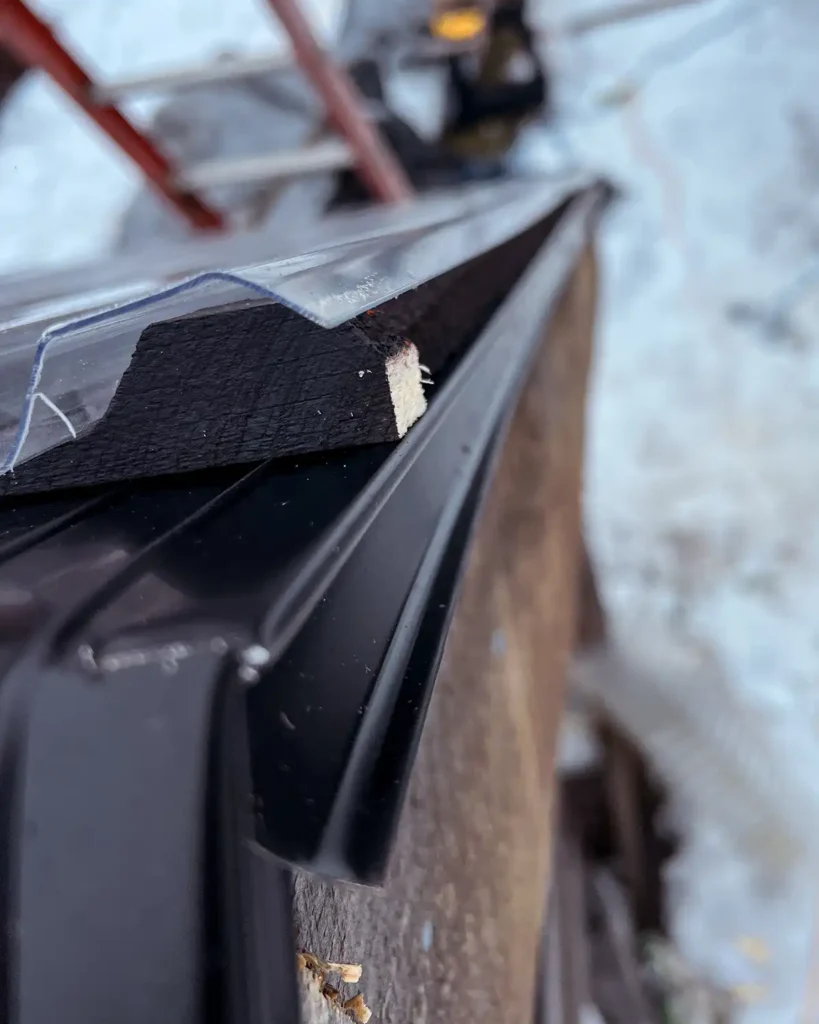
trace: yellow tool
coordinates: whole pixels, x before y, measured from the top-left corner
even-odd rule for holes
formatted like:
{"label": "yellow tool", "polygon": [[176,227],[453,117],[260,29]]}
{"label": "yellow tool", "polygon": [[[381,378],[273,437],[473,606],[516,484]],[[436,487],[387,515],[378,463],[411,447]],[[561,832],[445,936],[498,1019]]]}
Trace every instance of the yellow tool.
{"label": "yellow tool", "polygon": [[430,31],[433,36],[452,42],[461,42],[475,38],[484,32],[487,22],[486,14],[479,7],[465,7],[442,12],[432,17],[430,21]]}

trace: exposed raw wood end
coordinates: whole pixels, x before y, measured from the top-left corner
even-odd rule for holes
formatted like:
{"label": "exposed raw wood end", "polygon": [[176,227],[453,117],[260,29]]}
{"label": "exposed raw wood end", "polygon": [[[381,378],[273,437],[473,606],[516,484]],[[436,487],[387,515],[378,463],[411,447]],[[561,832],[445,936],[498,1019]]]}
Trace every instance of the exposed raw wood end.
{"label": "exposed raw wood end", "polygon": [[385,365],[389,389],[395,415],[396,427],[399,438],[403,437],[411,426],[423,415],[427,407],[421,379],[422,375],[418,350],[414,344],[407,342],[398,352],[388,358]]}
{"label": "exposed raw wood end", "polygon": [[299,971],[302,1017],[305,1024],[349,1024],[350,1018],[338,1004],[326,998],[322,991],[322,987],[318,978],[309,971]]}

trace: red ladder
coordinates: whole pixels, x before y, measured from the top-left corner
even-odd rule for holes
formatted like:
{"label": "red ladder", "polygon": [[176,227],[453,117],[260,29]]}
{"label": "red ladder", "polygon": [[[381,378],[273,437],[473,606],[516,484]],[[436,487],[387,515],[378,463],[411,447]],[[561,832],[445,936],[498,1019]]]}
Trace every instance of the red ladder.
{"label": "red ladder", "polygon": [[[225,227],[224,217],[196,194],[195,188],[247,176],[269,180],[299,173],[353,166],[372,195],[382,202],[399,202],[412,198],[412,188],[400,166],[376,129],[363,113],[361,98],[345,70],[335,65],[318,43],[296,0],[268,0],[289,36],[296,61],[321,96],[329,123],[340,135],[301,150],[251,158],[237,171],[235,162],[227,174],[212,166],[178,171],[154,144],[121,113],[108,90],[98,88],[90,77],[57,40],[51,29],[26,6],[24,0],[0,0],[0,39],[28,66],[41,68],[72,100],[78,104],[139,168],[156,191],[196,230],[217,230]],[[180,73],[175,79],[190,84],[235,76],[216,65],[211,69],[200,69],[199,76]],[[255,58],[245,64],[245,76],[283,65],[282,58],[262,60]],[[169,86],[173,76],[165,76]]]}

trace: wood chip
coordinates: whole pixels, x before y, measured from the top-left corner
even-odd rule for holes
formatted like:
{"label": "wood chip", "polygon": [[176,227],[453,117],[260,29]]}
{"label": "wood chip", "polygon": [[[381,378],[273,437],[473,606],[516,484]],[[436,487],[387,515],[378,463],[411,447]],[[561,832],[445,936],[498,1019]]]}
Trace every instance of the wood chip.
{"label": "wood chip", "polygon": [[372,1015],[372,1011],[366,1004],[360,993],[343,1004],[344,1010],[350,1014],[360,1024],[367,1024]]}
{"label": "wood chip", "polygon": [[356,983],[360,981],[363,970],[361,964],[354,964],[330,962],[326,962],[324,965],[326,972],[334,974],[338,974],[343,982],[348,983]]}

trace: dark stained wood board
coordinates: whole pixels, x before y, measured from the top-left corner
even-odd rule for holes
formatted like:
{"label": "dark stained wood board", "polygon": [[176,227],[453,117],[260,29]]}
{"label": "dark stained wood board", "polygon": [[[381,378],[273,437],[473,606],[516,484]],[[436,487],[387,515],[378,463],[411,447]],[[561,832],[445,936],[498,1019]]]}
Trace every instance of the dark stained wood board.
{"label": "dark stained wood board", "polygon": [[[299,946],[327,960],[362,963],[365,972],[358,987],[380,1024],[525,1024],[533,1019],[537,971],[552,844],[553,762],[565,670],[574,638],[580,533],[580,498],[586,381],[590,361],[596,273],[593,253],[588,249],[577,268],[549,328],[514,418],[477,530],[417,760],[386,886],[381,890],[330,884],[304,874],[296,878],[295,911]],[[315,999],[303,1002],[304,1024],[320,1024]]]}
{"label": "dark stained wood board", "polygon": [[0,496],[102,484],[359,445],[395,441],[403,432],[394,406],[395,379],[386,368],[411,342],[419,354],[405,365],[399,358],[400,383],[423,409],[420,360],[434,375],[473,341],[544,241],[554,220],[554,214],[512,240],[389,302],[336,328],[325,330],[279,303],[250,301],[154,324],[145,329],[106,415],[83,436],[31,459],[0,480]]}

